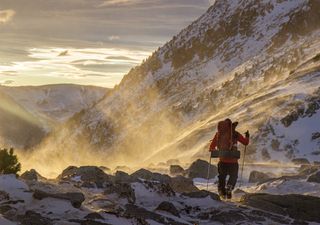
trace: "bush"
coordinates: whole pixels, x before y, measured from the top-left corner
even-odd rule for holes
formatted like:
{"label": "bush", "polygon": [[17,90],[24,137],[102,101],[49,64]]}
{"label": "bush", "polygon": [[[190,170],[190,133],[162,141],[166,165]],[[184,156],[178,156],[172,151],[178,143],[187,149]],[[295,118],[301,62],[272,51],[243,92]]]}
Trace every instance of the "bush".
{"label": "bush", "polygon": [[0,152],[0,174],[13,174],[17,175],[17,174],[21,169],[21,165],[18,161],[18,159],[16,155],[14,155],[14,151],[12,147],[8,152],[8,149],[1,149]]}

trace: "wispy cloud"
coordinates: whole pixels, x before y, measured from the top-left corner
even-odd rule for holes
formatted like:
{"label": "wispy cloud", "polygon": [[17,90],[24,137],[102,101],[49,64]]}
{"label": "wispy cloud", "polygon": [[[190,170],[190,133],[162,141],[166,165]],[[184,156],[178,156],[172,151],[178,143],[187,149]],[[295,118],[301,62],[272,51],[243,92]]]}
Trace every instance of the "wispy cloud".
{"label": "wispy cloud", "polygon": [[139,64],[144,59],[150,55],[150,52],[139,50],[133,50],[114,48],[71,48],[67,49],[59,48],[34,48],[29,50],[29,61],[22,61],[14,62],[9,65],[0,65],[0,74],[5,74],[9,72],[18,76],[36,76],[62,78],[74,79],[75,83],[79,79],[87,77],[93,77],[108,78],[113,76],[115,78],[113,85],[119,82],[124,74],[125,74],[133,67]]}
{"label": "wispy cloud", "polygon": [[119,36],[113,35],[114,36],[109,36],[109,38],[107,38],[111,41],[118,40],[121,38]]}
{"label": "wispy cloud", "polygon": [[1,23],[3,24],[8,22],[14,17],[15,13],[15,11],[10,9],[6,9],[8,10],[0,10],[0,25]]}

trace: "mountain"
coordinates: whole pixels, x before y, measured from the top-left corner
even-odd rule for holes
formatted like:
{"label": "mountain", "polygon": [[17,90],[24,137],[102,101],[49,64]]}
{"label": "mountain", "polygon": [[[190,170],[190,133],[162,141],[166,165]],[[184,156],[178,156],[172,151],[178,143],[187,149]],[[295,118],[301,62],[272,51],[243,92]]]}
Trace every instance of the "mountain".
{"label": "mountain", "polygon": [[[93,157],[98,155],[96,162],[111,165],[121,164],[130,165],[138,165],[175,159],[186,161],[199,157],[207,157],[207,150],[218,121],[227,117],[240,121],[239,131],[251,130],[252,141],[248,149],[248,154],[251,160],[279,160],[288,161],[295,157],[304,156],[319,160],[319,126],[309,126],[319,122],[320,50],[320,0],[302,1],[298,0],[286,1],[273,0],[269,1],[217,0],[206,13],[182,31],[169,42],[152,54],[145,62],[131,70],[115,88],[93,107],[82,111],[73,117],[59,130],[47,138],[39,150],[49,152],[52,160],[52,155],[64,151],[65,163],[75,163],[75,154],[85,154],[76,163],[85,163],[89,154]],[[300,133],[290,133],[300,128]],[[76,153],[70,149],[77,149]]]}
{"label": "mountain", "polygon": [[32,86],[14,87],[0,86],[1,102],[0,108],[1,110],[1,133],[0,137],[4,140],[5,146],[10,146],[27,149],[40,143],[44,137],[48,135],[57,126],[61,124],[82,110],[90,107],[100,100],[109,90],[99,87],[74,85],[70,84],[62,84],[60,85]]}
{"label": "mountain", "polygon": [[33,115],[18,104],[9,96],[0,91],[0,143],[2,147],[9,147],[28,148],[37,144],[41,142],[41,139],[47,134],[42,128],[41,123],[38,118]]}

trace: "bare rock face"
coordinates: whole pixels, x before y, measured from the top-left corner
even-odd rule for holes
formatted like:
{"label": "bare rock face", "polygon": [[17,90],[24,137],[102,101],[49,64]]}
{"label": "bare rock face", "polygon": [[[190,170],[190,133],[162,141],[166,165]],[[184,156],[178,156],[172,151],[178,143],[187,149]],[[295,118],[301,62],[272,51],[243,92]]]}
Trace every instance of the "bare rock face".
{"label": "bare rock face", "polygon": [[78,192],[62,193],[49,193],[39,190],[35,190],[33,197],[36,199],[41,200],[45,198],[54,198],[66,200],[70,201],[73,207],[78,208],[80,208],[82,203],[85,199],[85,197],[82,193]]}
{"label": "bare rock face", "polygon": [[256,171],[251,171],[249,178],[249,182],[251,183],[264,182],[272,177],[269,176],[269,175],[262,172]]}
{"label": "bare rock face", "polygon": [[320,222],[320,217],[318,208],[320,204],[320,198],[311,196],[291,194],[292,195],[275,195],[260,193],[256,193],[254,194],[247,194],[242,198],[241,202],[246,205],[263,210],[278,214],[291,216],[289,217],[299,220],[316,222]]}
{"label": "bare rock face", "polygon": [[209,177],[211,179],[215,177],[218,173],[217,167],[215,165],[209,165],[209,163],[203,160],[199,159],[197,161],[193,162],[187,171],[188,171],[188,177],[191,178],[207,178],[208,170],[209,166],[210,166]]}
{"label": "bare rock face", "polygon": [[20,220],[21,224],[26,225],[45,225],[43,224],[49,225],[53,225],[53,222],[48,218],[44,217],[39,213],[29,210],[23,215],[18,218]]}

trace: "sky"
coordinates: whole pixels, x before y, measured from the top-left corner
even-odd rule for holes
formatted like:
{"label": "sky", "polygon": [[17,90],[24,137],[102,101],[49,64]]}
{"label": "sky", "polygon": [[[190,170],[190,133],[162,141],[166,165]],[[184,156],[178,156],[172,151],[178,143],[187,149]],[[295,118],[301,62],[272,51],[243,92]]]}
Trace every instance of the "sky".
{"label": "sky", "polygon": [[201,15],[213,4],[213,0],[0,0],[0,84],[11,86],[38,85],[64,83],[72,83],[86,85],[96,85],[110,88],[119,83],[124,75],[133,67],[138,65],[154,51],[163,45],[184,28]]}

